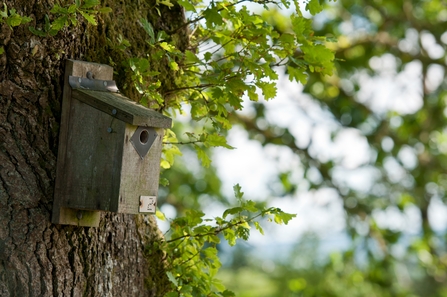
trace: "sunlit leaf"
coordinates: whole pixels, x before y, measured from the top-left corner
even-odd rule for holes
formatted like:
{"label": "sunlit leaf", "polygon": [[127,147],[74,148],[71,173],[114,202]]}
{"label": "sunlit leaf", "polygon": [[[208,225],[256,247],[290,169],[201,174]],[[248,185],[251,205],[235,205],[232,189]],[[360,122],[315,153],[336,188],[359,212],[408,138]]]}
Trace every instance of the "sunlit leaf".
{"label": "sunlit leaf", "polygon": [[95,16],[85,12],[81,11],[79,11],[81,14],[88,22],[89,23],[95,26],[97,25],[97,23],[95,19]]}

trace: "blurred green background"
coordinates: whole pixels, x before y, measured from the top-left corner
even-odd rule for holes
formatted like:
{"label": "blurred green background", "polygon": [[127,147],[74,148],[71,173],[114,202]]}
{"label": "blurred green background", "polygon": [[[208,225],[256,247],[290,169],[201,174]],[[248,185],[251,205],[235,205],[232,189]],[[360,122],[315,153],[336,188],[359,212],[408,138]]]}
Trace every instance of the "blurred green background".
{"label": "blurred green background", "polygon": [[[265,239],[238,244],[236,248],[220,247],[224,267],[219,278],[240,297],[292,296],[447,296],[447,248],[446,241],[447,213],[446,198],[447,176],[446,84],[447,2],[439,0],[422,1],[404,0],[373,0],[369,1],[339,0],[325,3],[325,10],[313,18],[315,34],[335,38],[329,45],[336,53],[336,73],[331,77],[310,74],[308,85],[299,86],[284,80],[279,85],[278,98],[270,102],[246,103],[247,111],[231,115],[236,129],[228,137],[230,144],[238,148],[235,153],[215,149],[213,165],[207,169],[200,166],[192,150],[186,146],[182,147],[184,157],[177,159],[174,167],[162,174],[171,182],[169,186],[160,190],[161,209],[171,216],[182,213],[185,208],[203,208],[209,212],[218,212],[231,203],[231,183],[240,182],[247,198],[282,207],[285,211],[299,214],[294,225],[267,230]],[[267,21],[275,22],[278,32],[289,31],[289,19],[273,8],[263,14]],[[180,136],[185,124],[190,128],[191,122],[180,122],[174,127]]]}

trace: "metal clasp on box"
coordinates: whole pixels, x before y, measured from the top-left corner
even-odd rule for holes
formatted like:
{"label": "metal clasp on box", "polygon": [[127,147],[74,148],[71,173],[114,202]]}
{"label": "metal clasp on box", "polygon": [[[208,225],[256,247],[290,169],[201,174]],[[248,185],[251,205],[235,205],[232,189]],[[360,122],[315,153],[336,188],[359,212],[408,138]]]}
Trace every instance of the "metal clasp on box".
{"label": "metal clasp on box", "polygon": [[85,89],[99,91],[105,91],[117,93],[119,91],[114,80],[102,80],[94,79],[92,72],[88,71],[86,78],[73,76],[69,76],[69,82],[70,86],[74,89]]}

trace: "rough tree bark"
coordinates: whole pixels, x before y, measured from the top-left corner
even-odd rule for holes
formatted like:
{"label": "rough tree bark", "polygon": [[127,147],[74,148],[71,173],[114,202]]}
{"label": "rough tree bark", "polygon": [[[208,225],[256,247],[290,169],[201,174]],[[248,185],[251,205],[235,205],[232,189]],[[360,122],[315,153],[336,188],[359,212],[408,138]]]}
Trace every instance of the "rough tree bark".
{"label": "rough tree bark", "polygon": [[[66,59],[75,59],[113,65],[118,73],[115,79],[128,96],[137,99],[131,88],[125,89],[126,76],[122,61],[129,56],[143,56],[146,49],[143,33],[137,21],[142,17],[149,19],[156,29],[167,30],[183,22],[183,13],[178,9],[159,8],[162,18],[155,8],[155,1],[109,0],[101,1],[102,6],[109,6],[114,10],[110,15],[98,16],[98,26],[92,26],[81,22],[78,26],[62,30],[54,37],[37,37],[28,30],[28,25],[42,27],[44,18],[56,1],[50,0],[18,0],[13,1],[0,1],[0,8],[4,3],[10,8],[15,8],[19,13],[33,18],[33,23],[12,28],[5,24],[0,24],[0,46],[4,47],[5,53],[0,56],[0,296],[161,296],[168,286],[159,255],[148,256],[144,249],[161,238],[153,217],[112,214],[102,214],[100,228],[89,228],[55,225],[50,223],[55,180],[57,148],[61,106],[64,67]],[[126,53],[114,51],[109,41],[114,42],[120,34],[131,42],[132,46]],[[62,6],[75,1],[59,1]],[[167,72],[165,83],[172,81]]]}

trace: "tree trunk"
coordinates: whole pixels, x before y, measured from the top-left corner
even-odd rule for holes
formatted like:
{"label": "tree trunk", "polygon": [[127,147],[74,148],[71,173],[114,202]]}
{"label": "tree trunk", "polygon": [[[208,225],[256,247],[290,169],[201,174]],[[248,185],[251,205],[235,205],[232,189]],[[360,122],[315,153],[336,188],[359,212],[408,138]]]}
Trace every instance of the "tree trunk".
{"label": "tree trunk", "polygon": [[[153,217],[103,213],[99,228],[92,228],[56,225],[51,223],[51,217],[55,180],[57,148],[65,61],[69,58],[107,64],[114,60],[119,77],[114,77],[122,87],[127,77],[121,62],[126,58],[125,54],[111,50],[108,39],[114,42],[120,34],[133,44],[126,55],[141,56],[146,48],[142,31],[137,22],[140,17],[148,18],[156,29],[167,25],[160,20],[150,19],[158,16],[154,9],[154,3],[139,3],[144,1],[123,0],[119,1],[102,1],[102,6],[109,6],[114,10],[110,15],[98,15],[98,26],[87,25],[78,14],[79,24],[62,30],[54,37],[38,37],[28,30],[28,26],[43,27],[45,14],[55,17],[49,12],[53,5],[53,0],[18,0],[4,2],[9,9],[15,8],[19,14],[33,17],[31,24],[10,28],[6,23],[0,24],[0,46],[6,50],[0,57],[0,296],[161,296],[169,286],[163,272],[163,262],[161,257],[146,255],[145,250],[161,237]],[[163,20],[175,19],[183,23],[182,14],[162,8]],[[130,87],[125,92],[129,96],[135,96]],[[0,9],[4,5],[0,0]]]}

